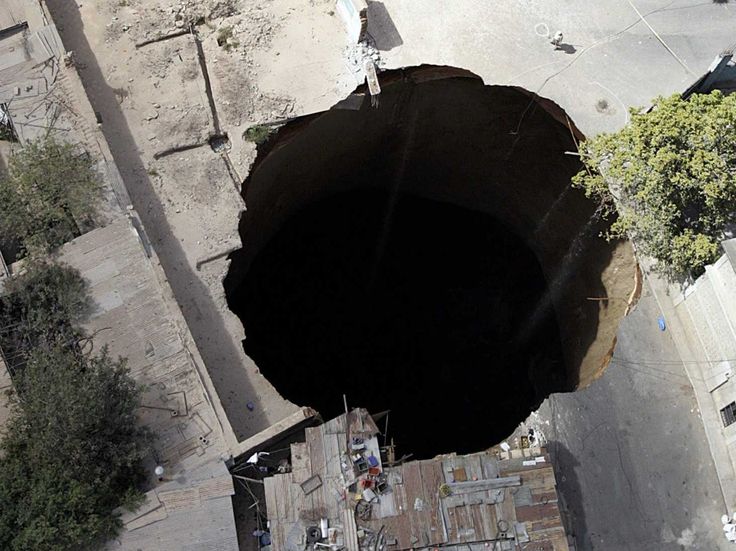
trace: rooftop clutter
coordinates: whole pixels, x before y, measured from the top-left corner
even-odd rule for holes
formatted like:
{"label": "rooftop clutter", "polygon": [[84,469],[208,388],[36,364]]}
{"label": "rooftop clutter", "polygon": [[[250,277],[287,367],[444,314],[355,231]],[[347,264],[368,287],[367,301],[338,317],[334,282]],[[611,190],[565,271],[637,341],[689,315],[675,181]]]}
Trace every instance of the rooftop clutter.
{"label": "rooftop clutter", "polygon": [[336,551],[401,550],[421,547],[485,549],[489,543],[501,550],[524,549],[528,543],[554,551],[565,551],[569,549],[559,510],[553,469],[546,452],[527,436],[521,439],[519,448],[503,448],[462,456],[452,454],[421,461],[395,461],[392,447],[379,445],[380,432],[367,410],[355,409],[323,425],[306,430],[306,442],[291,444],[291,471],[264,479],[270,534],[270,549],[274,551],[329,548]]}

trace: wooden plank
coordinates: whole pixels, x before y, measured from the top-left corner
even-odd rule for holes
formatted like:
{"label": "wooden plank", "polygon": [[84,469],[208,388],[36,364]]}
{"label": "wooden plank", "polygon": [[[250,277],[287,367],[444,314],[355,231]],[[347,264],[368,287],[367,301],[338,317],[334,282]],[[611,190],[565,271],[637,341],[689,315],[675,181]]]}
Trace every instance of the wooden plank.
{"label": "wooden plank", "polygon": [[503,520],[507,522],[509,526],[513,526],[513,523],[517,521],[516,515],[516,511],[513,499],[513,493],[514,489],[510,488],[506,488],[504,491],[504,497],[502,501],[494,506],[495,508],[496,517],[498,521]]}
{"label": "wooden plank", "polygon": [[279,519],[277,508],[278,497],[276,493],[277,478],[287,475],[278,475],[271,477],[264,478],[264,489],[266,501],[266,508],[269,518],[275,519]]}
{"label": "wooden plank", "polygon": [[381,93],[381,89],[376,72],[376,68],[373,59],[365,59],[363,66],[364,70],[369,89],[369,93],[373,96],[377,96]]}
{"label": "wooden plank", "polygon": [[342,515],[345,541],[344,543],[346,551],[360,551],[357,534],[357,528],[355,520],[355,516],[352,508],[345,508]]}
{"label": "wooden plank", "polygon": [[461,543],[459,536],[459,530],[458,523],[456,517],[456,512],[454,507],[452,508],[447,508],[446,511],[447,535],[448,543]]}
{"label": "wooden plank", "polygon": [[451,483],[449,485],[454,492],[490,490],[495,489],[518,486],[522,484],[521,479],[519,475],[513,475],[489,480],[482,480]]}
{"label": "wooden plank", "polygon": [[235,492],[232,476],[228,475],[208,480],[199,485],[199,491],[200,499],[205,500],[221,497],[227,497],[233,495]]}
{"label": "wooden plank", "polygon": [[284,501],[288,500],[288,495],[284,496],[284,480],[289,478],[290,474],[285,474],[272,477],[266,480],[270,480],[273,486],[273,492],[275,497],[273,510],[269,514],[274,516],[282,522],[289,520],[287,514],[287,509]]}
{"label": "wooden plank", "polygon": [[472,523],[475,530],[475,541],[482,541],[490,539],[491,535],[486,532],[486,525],[483,518],[485,504],[480,503],[469,506],[469,510],[472,519]]}
{"label": "wooden plank", "polygon": [[488,539],[495,539],[498,535],[498,525],[495,506],[490,504],[484,504],[483,506],[482,517],[483,527],[484,533],[488,535]]}
{"label": "wooden plank", "polygon": [[478,481],[484,479],[481,463],[479,455],[475,455],[465,456],[465,470],[467,474],[467,478],[469,481],[478,480]]}
{"label": "wooden plank", "polygon": [[411,537],[416,538],[417,543],[412,542],[414,547],[421,545],[425,545],[424,538],[423,522],[420,515],[415,509],[418,498],[422,503],[422,507],[426,507],[424,491],[421,475],[421,467],[419,462],[412,462],[405,465],[404,474],[404,482],[406,490],[408,517],[409,522],[408,527],[411,541]]}
{"label": "wooden plank", "polygon": [[499,476],[499,470],[497,461],[494,457],[489,454],[483,454],[481,461],[483,473],[483,478],[490,479],[495,478]]}
{"label": "wooden plank", "polygon": [[459,467],[452,470],[453,482],[464,482],[468,480],[468,476],[465,467]]}
{"label": "wooden plank", "polygon": [[441,469],[441,463],[434,461],[427,461],[422,464],[421,469],[421,473],[424,489],[425,499],[426,503],[425,512],[430,535],[431,535],[429,545],[436,545],[442,543],[444,540],[443,528],[439,503],[439,487],[443,483],[444,479]]}
{"label": "wooden plank", "polygon": [[292,472],[294,480],[296,483],[300,484],[312,476],[311,467],[311,463],[307,443],[293,443],[291,446],[291,456]]}
{"label": "wooden plank", "polygon": [[438,487],[434,479],[435,477],[432,466],[433,461],[421,461],[417,462],[421,487],[420,497],[423,505],[420,511],[414,511],[415,515],[416,530],[421,544],[427,546],[433,545],[436,541],[438,532],[436,524],[433,524],[433,514],[437,509],[437,499]]}
{"label": "wooden plank", "polygon": [[516,508],[516,513],[517,519],[521,522],[539,522],[547,520],[551,520],[556,523],[559,518],[559,510],[556,504],[540,504],[529,506],[525,506]]}
{"label": "wooden plank", "polygon": [[405,469],[403,465],[399,468],[401,483],[395,483],[393,489],[395,497],[396,506],[401,514],[397,519],[396,524],[396,531],[395,536],[398,540],[401,548],[411,547],[409,538],[410,528],[404,530],[403,525],[407,522],[404,518],[404,512],[408,510],[408,499],[406,489],[404,474]]}
{"label": "wooden plank", "polygon": [[532,501],[535,503],[558,503],[558,495],[556,491],[533,490],[531,494],[532,496]]}
{"label": "wooden plank", "polygon": [[474,538],[468,536],[468,530],[471,525],[472,527],[472,521],[468,514],[468,510],[466,506],[454,507],[454,509],[458,530],[457,537],[459,542],[465,542],[470,541]]}
{"label": "wooden plank", "polygon": [[296,518],[295,511],[295,506],[300,498],[296,499],[291,490],[293,483],[293,476],[282,478],[281,483],[280,494],[286,498],[281,500],[281,504],[283,508],[283,517],[292,520]]}
{"label": "wooden plank", "polygon": [[322,427],[317,427],[315,428],[307,428],[306,430],[311,468],[312,473],[319,473],[326,472],[326,462],[324,452],[323,432]]}
{"label": "wooden plank", "polygon": [[339,435],[334,434],[324,434],[324,454],[326,466],[326,477],[339,477],[341,473],[341,448]]}

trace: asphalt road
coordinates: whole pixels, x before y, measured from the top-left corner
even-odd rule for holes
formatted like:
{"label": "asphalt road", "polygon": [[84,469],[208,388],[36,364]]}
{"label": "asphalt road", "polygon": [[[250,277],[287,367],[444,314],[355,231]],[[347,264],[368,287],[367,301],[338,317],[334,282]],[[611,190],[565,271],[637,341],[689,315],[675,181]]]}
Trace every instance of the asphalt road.
{"label": "asphalt road", "polygon": [[539,412],[541,425],[549,442],[549,449],[556,457],[557,478],[563,504],[567,510],[568,530],[574,534],[579,550],[708,550],[731,549],[722,534],[720,519],[725,507],[693,392],[670,335],[660,330],[657,323],[659,308],[647,286],[636,309],[624,321],[620,329],[613,362],[599,380],[583,391],[554,395],[544,403]]}
{"label": "asphalt road", "polygon": [[[586,136],[619,129],[628,121],[628,107],[649,105],[653,97],[683,91],[703,74],[717,55],[734,44],[736,37],[736,2],[724,0],[610,0],[592,2],[587,0],[522,0],[499,2],[428,0],[413,2],[402,0],[385,0],[369,4],[384,4],[382,17],[377,21],[369,15],[369,32],[382,46],[381,59],[387,68],[407,67],[421,63],[452,66],[467,69],[482,77],[486,83],[519,86],[550,99],[559,105]],[[563,48],[555,51],[548,39],[558,30],[564,33]],[[292,86],[291,80],[284,80],[286,86]],[[395,31],[401,38],[392,37]]]}

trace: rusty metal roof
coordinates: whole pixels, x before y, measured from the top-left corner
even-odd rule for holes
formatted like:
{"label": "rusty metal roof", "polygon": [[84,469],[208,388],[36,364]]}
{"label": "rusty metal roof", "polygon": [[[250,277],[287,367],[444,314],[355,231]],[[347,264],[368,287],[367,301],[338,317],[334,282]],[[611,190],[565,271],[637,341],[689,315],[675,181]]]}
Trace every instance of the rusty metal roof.
{"label": "rusty metal roof", "polygon": [[[310,543],[307,533],[310,528],[319,527],[321,519],[328,519],[328,535],[319,542],[351,550],[369,550],[382,543],[385,549],[398,550],[429,547],[485,549],[488,542],[493,542],[496,549],[546,549],[552,551],[568,551],[568,545],[558,505],[554,473],[549,456],[540,448],[517,449],[503,455],[489,451],[467,455],[444,455],[429,460],[413,461],[395,466],[384,465],[378,443],[378,429],[366,410],[358,409],[315,428],[307,429],[306,442],[292,445],[292,471],[265,479],[267,508],[274,551],[302,550]],[[379,465],[363,473],[360,466],[368,457],[375,457]],[[384,492],[377,489],[377,480],[386,482]]]}

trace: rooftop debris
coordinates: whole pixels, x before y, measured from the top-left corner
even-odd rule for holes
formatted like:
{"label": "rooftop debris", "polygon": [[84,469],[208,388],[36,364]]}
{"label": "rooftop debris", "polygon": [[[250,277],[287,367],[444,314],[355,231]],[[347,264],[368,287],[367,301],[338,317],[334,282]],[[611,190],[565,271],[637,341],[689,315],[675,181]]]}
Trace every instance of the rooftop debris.
{"label": "rooftop debris", "polygon": [[291,444],[291,471],[264,479],[272,547],[273,551],[324,548],[358,551],[389,548],[396,551],[418,547],[441,546],[449,548],[483,547],[490,543],[500,550],[525,549],[531,542],[538,548],[560,551],[569,549],[559,510],[553,467],[544,449],[526,442],[526,447],[504,451],[500,449],[462,456],[444,455],[428,460],[404,462],[393,460],[393,448],[379,445],[379,431],[374,420],[365,409],[355,409],[323,425],[306,429],[306,442]]}

